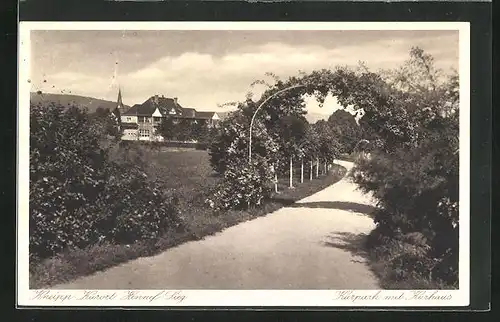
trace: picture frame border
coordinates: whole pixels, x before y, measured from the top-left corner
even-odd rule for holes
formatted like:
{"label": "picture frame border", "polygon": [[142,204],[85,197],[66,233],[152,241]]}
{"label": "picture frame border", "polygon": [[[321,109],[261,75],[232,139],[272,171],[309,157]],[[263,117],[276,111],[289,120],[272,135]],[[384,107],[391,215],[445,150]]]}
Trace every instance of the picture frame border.
{"label": "picture frame border", "polygon": [[[234,8],[239,21],[262,21],[270,18],[279,19],[284,15],[288,21],[309,21],[313,17],[320,21],[330,16],[330,21],[394,21],[386,19],[396,17],[400,21],[437,21],[468,21],[470,25],[470,50],[471,60],[470,64],[471,108],[471,143],[470,148],[471,156],[470,183],[471,187],[470,250],[471,261],[470,302],[469,307],[407,307],[403,308],[385,307],[371,307],[365,310],[409,310],[426,311],[485,310],[489,308],[491,292],[490,287],[491,274],[490,269],[490,258],[491,242],[489,237],[491,214],[491,149],[491,88],[491,3],[484,3],[367,3],[359,4],[346,2],[313,4],[303,3],[258,4],[236,3],[195,3],[191,1],[177,1],[173,3],[124,3],[90,2],[86,5],[69,7],[63,5],[56,10],[49,6],[42,10],[34,10],[34,4],[24,3],[33,7],[19,5],[19,16],[21,21],[66,21],[70,20],[89,21],[156,21],[160,18],[173,21],[177,19],[191,21],[203,20],[208,21],[228,21]],[[329,307],[323,308],[313,307],[314,311],[331,310],[353,310],[345,307]],[[207,310],[202,307],[169,307],[175,310]],[[231,310],[250,309],[246,307],[217,308],[207,307],[211,310],[216,309]],[[266,307],[265,310],[290,310],[290,307]],[[328,14],[325,8],[336,9]],[[301,310],[312,308],[296,307]],[[367,11],[372,13],[366,16]]]}

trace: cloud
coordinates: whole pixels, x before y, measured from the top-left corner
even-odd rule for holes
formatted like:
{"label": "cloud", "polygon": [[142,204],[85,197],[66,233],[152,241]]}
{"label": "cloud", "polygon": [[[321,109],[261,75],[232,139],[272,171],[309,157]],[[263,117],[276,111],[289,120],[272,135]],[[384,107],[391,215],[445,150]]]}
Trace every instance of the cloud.
{"label": "cloud", "polygon": [[[245,43],[228,51],[201,50],[187,50],[177,53],[168,52],[157,39],[154,47],[155,35],[150,33],[144,44],[134,48],[131,44],[139,44],[136,37],[126,42],[127,50],[120,53],[120,69],[119,82],[123,90],[123,97],[126,104],[131,105],[142,102],[154,94],[161,94],[172,97],[178,97],[180,104],[204,110],[217,110],[217,106],[224,103],[243,100],[253,81],[257,79],[263,79],[266,72],[271,72],[283,78],[295,75],[301,70],[307,72],[317,69],[330,68],[340,65],[355,65],[362,60],[372,69],[396,67],[406,61],[411,46],[417,45],[435,56],[437,65],[443,68],[458,67],[458,41],[456,35],[450,34],[433,37],[424,34],[410,39],[406,37],[387,37],[358,43],[354,42],[335,44],[334,39],[326,38],[330,43],[305,41],[299,44],[281,41],[268,41],[249,45]],[[35,86],[41,90],[55,92],[65,90],[77,94],[93,96],[112,100],[116,99],[117,88],[112,79],[112,70],[116,52],[108,50],[103,39],[100,40],[102,51],[84,51],[90,44],[80,46],[70,37],[66,37],[71,43],[70,49],[74,56],[65,64],[53,64],[46,68],[42,64],[37,67],[37,76],[33,77]],[[340,107],[334,98],[328,98],[324,108],[320,109],[316,102],[309,101],[308,109],[315,113],[328,114]],[[42,53],[53,61],[57,58],[62,61],[64,57],[64,43],[59,43],[54,53],[47,52]],[[41,82],[42,77],[46,77],[47,82]],[[84,52],[79,57],[76,52]]]}

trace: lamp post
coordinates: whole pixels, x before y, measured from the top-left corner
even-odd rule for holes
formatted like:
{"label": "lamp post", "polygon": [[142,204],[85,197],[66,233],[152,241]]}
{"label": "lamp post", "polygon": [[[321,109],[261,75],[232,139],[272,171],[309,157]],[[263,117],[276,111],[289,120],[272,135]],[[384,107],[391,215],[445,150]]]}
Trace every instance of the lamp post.
{"label": "lamp post", "polygon": [[357,143],[353,149],[353,150],[357,150],[356,149],[360,143],[369,143],[367,144],[371,143],[369,141],[365,139],[361,139],[361,140],[357,142]]}
{"label": "lamp post", "polygon": [[288,87],[280,90],[276,92],[270,96],[261,103],[256,110],[253,115],[250,123],[249,136],[249,140],[248,157],[249,163],[251,163],[252,149],[252,130],[255,118],[258,112],[270,99],[283,92],[293,89],[305,86],[303,85],[293,85],[295,86]]}

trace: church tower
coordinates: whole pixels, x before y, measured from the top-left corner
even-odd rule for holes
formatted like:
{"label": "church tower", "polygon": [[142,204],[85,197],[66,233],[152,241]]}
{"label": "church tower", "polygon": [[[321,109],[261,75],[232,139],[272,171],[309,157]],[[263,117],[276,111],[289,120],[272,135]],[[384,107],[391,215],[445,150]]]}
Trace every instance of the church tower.
{"label": "church tower", "polygon": [[119,109],[123,109],[123,104],[122,99],[121,88],[119,88],[117,102],[117,107],[115,108]]}
{"label": "church tower", "polygon": [[115,109],[113,110],[113,114],[117,123],[119,128],[121,128],[121,111],[123,110],[124,106],[122,101],[122,97],[121,88],[119,88],[117,101],[117,105]]}

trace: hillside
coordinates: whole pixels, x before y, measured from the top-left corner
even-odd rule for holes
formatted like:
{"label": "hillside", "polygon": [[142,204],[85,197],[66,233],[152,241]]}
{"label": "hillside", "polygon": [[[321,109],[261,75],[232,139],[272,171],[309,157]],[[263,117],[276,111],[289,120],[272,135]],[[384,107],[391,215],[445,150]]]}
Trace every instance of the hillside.
{"label": "hillside", "polygon": [[[116,102],[109,101],[95,98],[75,95],[64,94],[42,93],[35,93],[31,92],[30,95],[30,100],[32,104],[47,104],[52,103],[64,106],[75,105],[80,107],[84,107],[88,108],[88,113],[93,113],[99,107],[106,109],[113,110],[116,106]],[[124,107],[127,109],[130,107],[126,106]]]}

